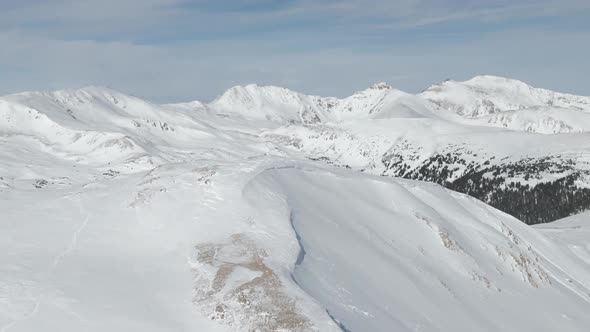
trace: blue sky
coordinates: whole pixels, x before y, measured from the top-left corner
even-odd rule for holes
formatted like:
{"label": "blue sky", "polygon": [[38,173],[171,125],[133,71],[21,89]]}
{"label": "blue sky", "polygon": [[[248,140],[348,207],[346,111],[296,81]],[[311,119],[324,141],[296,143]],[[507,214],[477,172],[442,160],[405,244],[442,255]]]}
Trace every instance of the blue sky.
{"label": "blue sky", "polygon": [[590,0],[489,0],[485,1],[449,0],[340,0],[236,0],[232,1],[186,0],[9,0],[0,2],[0,94],[34,90],[50,90],[97,85],[107,86],[158,102],[198,100],[208,101],[233,85],[253,83],[279,85],[310,94],[345,96],[379,81],[385,81],[402,90],[416,92],[444,79],[464,80],[479,74],[490,74],[521,79],[535,86],[590,96]]}

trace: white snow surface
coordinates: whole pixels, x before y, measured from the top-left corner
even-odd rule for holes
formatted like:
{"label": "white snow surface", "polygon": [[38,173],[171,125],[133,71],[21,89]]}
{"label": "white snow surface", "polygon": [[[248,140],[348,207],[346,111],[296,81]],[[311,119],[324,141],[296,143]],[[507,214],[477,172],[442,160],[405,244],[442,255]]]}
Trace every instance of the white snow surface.
{"label": "white snow surface", "polygon": [[[568,155],[587,162],[589,154],[585,133],[546,135],[466,124],[461,116],[436,109],[427,99],[398,91],[385,84],[379,84],[344,99],[307,96],[281,88],[250,86],[233,88],[213,102],[158,105],[108,89],[95,87],[47,93],[25,93],[0,98],[0,258],[0,331],[315,331],[586,331],[590,323],[590,240],[585,216],[537,227],[529,226],[474,199],[428,183],[375,176],[380,156],[390,149],[415,149],[417,160],[455,145],[475,155],[514,156]],[[307,159],[311,157],[329,157],[354,169],[343,169]],[[583,97],[552,107],[551,112],[583,106]]]}
{"label": "white snow surface", "polygon": [[549,134],[588,131],[590,120],[590,97],[567,94],[532,87],[521,81],[506,78],[491,76],[478,76],[464,82],[448,81],[432,86],[423,92],[419,96],[433,103],[433,107],[439,111],[445,113],[457,114],[467,119],[464,123],[479,125],[495,126],[517,130]]}

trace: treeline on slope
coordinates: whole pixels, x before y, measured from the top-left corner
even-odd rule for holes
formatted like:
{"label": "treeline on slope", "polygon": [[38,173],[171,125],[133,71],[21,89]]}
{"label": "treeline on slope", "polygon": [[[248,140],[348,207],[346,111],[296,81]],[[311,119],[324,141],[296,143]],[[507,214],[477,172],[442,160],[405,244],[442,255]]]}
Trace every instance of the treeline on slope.
{"label": "treeline on slope", "polygon": [[[384,157],[382,161],[391,175],[411,179],[434,182],[456,191],[467,194],[519,219],[528,224],[534,224],[551,222],[590,209],[590,189],[576,185],[576,181],[582,176],[580,171],[575,170],[573,162],[552,162],[549,157],[536,160],[529,158],[522,161],[492,166],[489,161],[478,163],[472,161],[468,162],[454,154],[448,153],[444,155],[440,154],[435,155],[425,161],[418,167],[412,167],[404,162],[403,156],[397,153]],[[549,181],[542,178],[541,172],[556,175],[557,180]]]}
{"label": "treeline on slope", "polygon": [[513,181],[506,183],[504,178],[492,178],[484,177],[485,171],[482,171],[464,176],[450,183],[445,183],[447,188],[464,193],[481,200],[494,207],[519,219],[528,224],[535,224],[551,222],[590,209],[590,189],[576,186],[575,181],[580,174],[572,174],[552,182],[543,182],[532,186]]}

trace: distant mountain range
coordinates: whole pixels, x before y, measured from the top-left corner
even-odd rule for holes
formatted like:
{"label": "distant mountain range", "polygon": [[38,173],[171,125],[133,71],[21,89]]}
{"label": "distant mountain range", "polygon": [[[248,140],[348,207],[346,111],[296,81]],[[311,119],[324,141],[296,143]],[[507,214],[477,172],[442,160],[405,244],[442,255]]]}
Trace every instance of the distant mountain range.
{"label": "distant mountain range", "polygon": [[305,95],[280,87],[251,85],[232,87],[211,103],[192,102],[180,104],[158,105],[105,88],[94,87],[45,93],[23,93],[0,98],[0,131],[11,134],[22,134],[37,140],[58,155],[90,163],[113,163],[154,165],[170,158],[164,151],[156,151],[153,142],[188,146],[192,140],[211,135],[200,119],[205,114],[260,122],[262,127],[257,135],[274,144],[304,153],[308,158],[354,168],[370,173],[436,182],[454,190],[471,195],[530,224],[547,222],[590,209],[590,172],[588,142],[590,126],[590,98],[534,88],[520,81],[491,76],[479,76],[464,82],[446,81],[431,87],[417,95],[407,94],[381,82],[343,99]]}

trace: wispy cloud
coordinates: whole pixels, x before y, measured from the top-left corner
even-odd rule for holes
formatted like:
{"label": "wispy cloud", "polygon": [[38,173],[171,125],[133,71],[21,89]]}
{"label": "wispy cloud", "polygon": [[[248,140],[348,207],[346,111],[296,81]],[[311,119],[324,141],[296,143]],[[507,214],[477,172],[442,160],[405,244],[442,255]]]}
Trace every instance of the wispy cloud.
{"label": "wispy cloud", "polygon": [[[590,9],[590,2],[582,0],[563,0],[558,2],[550,0],[532,0],[510,1],[503,0],[481,1],[471,1],[461,0],[451,1],[429,0],[401,0],[395,1],[377,0],[298,0],[270,11],[261,12],[249,18],[254,19],[272,19],[276,20],[290,18],[310,17],[320,20],[329,20],[337,18],[348,20],[366,20],[383,28],[405,28],[417,26],[433,25],[451,22],[475,20],[495,21],[541,17],[555,17]],[[387,22],[383,24],[375,23],[374,21]]]}
{"label": "wispy cloud", "polygon": [[388,81],[402,89],[418,91],[432,83],[449,77],[460,79],[483,73],[511,76],[545,87],[590,95],[590,85],[584,81],[590,70],[584,63],[590,56],[590,23],[585,18],[590,6],[586,1],[566,0],[556,3],[545,0],[533,1],[402,0],[398,1],[372,0],[284,0],[238,0],[230,2],[167,0],[57,0],[51,1],[23,0],[0,5],[0,73],[0,94],[29,90],[75,87],[93,84],[106,85],[158,101],[210,99],[231,85],[251,83],[282,85],[309,93],[343,96],[377,81]]}
{"label": "wispy cloud", "polygon": [[226,2],[207,0],[24,0],[7,4],[0,4],[0,27],[4,30],[16,30],[57,37],[72,35],[77,36],[103,37],[108,36],[115,39],[120,35],[136,34],[141,37],[143,33],[186,27],[210,28],[212,34],[224,27],[239,27],[245,30],[270,23],[283,23],[287,20],[329,24],[361,23],[366,26],[375,26],[383,28],[404,28],[472,20],[494,21],[545,16],[558,16],[590,9],[590,2],[583,0],[562,0],[558,2],[547,0],[530,0],[510,1],[502,0],[480,1],[457,0],[451,1],[428,0],[237,0]]}

